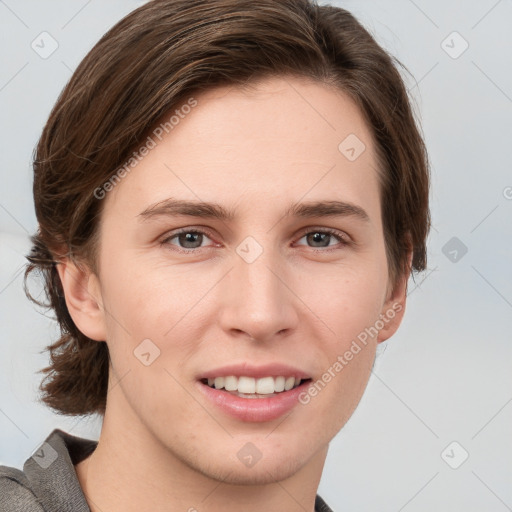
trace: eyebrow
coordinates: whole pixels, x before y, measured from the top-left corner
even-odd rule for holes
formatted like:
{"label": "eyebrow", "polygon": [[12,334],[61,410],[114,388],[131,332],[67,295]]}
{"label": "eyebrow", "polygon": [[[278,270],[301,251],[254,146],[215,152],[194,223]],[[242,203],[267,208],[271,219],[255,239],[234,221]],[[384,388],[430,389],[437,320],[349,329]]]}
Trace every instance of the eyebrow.
{"label": "eyebrow", "polygon": [[[149,206],[137,216],[142,221],[146,221],[158,216],[188,216],[211,219],[217,219],[223,221],[230,221],[234,220],[235,216],[234,210],[229,210],[216,203],[212,203],[169,198]],[[309,201],[311,202],[295,203],[291,204],[284,213],[284,217],[288,217],[293,216],[299,218],[328,217],[355,217],[365,222],[369,222],[369,217],[364,209],[352,203],[341,201]]]}

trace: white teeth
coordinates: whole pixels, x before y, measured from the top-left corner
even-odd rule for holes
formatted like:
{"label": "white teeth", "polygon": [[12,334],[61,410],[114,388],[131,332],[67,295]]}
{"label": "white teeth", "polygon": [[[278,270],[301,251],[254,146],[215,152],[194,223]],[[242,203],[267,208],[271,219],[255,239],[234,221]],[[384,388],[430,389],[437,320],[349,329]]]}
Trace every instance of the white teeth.
{"label": "white teeth", "polygon": [[[270,376],[257,379],[251,377],[243,376],[238,377],[234,376],[227,376],[223,377],[207,378],[208,385],[217,389],[224,389],[240,396],[250,397],[246,395],[273,395],[281,392],[290,390],[297,386],[301,383],[301,379],[291,376],[286,378],[283,376],[274,377]],[[251,398],[256,398],[256,396],[251,396]]]}
{"label": "white teeth", "polygon": [[241,376],[238,380],[238,386],[237,388],[240,393],[250,394],[254,394],[256,390],[256,382],[254,378]]}
{"label": "white teeth", "polygon": [[285,377],[281,376],[277,377],[276,377],[274,385],[275,392],[280,392],[284,391],[285,387]]}
{"label": "white teeth", "polygon": [[224,378],[224,386],[227,391],[236,391],[238,388],[238,381],[237,377],[233,376],[228,376]]}
{"label": "white teeth", "polygon": [[274,392],[274,379],[271,377],[264,377],[266,378],[261,378],[256,381],[256,393],[261,394],[270,394]]}
{"label": "white teeth", "polygon": [[295,384],[295,378],[293,377],[288,377],[285,382],[285,390],[287,391],[293,388]]}

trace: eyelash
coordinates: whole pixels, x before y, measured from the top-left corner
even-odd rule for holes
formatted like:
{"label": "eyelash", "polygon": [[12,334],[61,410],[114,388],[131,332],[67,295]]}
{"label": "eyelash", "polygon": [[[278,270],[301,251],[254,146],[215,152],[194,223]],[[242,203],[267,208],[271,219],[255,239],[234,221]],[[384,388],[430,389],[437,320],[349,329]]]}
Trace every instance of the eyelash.
{"label": "eyelash", "polygon": [[[334,250],[339,250],[344,247],[352,244],[353,242],[347,239],[346,235],[339,231],[329,228],[321,228],[317,229],[313,228],[308,228],[308,231],[303,231],[300,236],[299,240],[308,234],[319,233],[332,235],[337,238],[341,246],[340,248],[336,246],[323,248],[308,247],[315,252],[322,252],[320,253],[330,252]],[[160,243],[159,245],[169,247],[170,245],[174,246],[171,250],[186,254],[191,254],[205,248],[206,247],[193,248],[185,249],[170,243],[170,240],[172,240],[181,234],[190,233],[206,235],[208,238],[212,239],[213,237],[212,233],[205,229],[187,228],[183,228],[165,237]]]}

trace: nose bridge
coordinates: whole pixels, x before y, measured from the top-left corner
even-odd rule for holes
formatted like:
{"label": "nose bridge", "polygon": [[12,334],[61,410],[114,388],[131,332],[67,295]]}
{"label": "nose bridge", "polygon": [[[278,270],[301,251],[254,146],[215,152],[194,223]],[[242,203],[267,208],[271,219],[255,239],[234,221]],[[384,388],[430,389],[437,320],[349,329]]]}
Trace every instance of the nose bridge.
{"label": "nose bridge", "polygon": [[233,267],[231,271],[222,314],[225,329],[243,331],[253,338],[262,340],[272,336],[281,331],[295,327],[297,316],[294,306],[293,295],[285,285],[287,276],[283,275],[283,265],[278,252],[269,246],[265,247],[255,239],[248,236],[236,249],[233,258]]}

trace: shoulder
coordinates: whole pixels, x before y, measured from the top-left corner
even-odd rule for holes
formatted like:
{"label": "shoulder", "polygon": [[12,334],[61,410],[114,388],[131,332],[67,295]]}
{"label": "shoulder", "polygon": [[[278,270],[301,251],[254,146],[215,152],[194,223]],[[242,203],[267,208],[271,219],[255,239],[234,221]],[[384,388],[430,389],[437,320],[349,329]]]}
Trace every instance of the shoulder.
{"label": "shoulder", "polygon": [[333,511],[321,497],[317,494],[316,496],[315,503],[315,512],[333,512]]}
{"label": "shoulder", "polygon": [[25,462],[22,470],[12,467],[0,465],[0,512],[40,512],[62,510],[72,510],[76,512],[90,512],[89,508],[76,474],[74,466],[90,454],[95,448],[98,442],[74,436],[59,429],[54,429],[52,432]]}
{"label": "shoulder", "polygon": [[24,472],[16,468],[0,465],[0,512],[45,512],[39,501],[30,489],[28,481]]}

